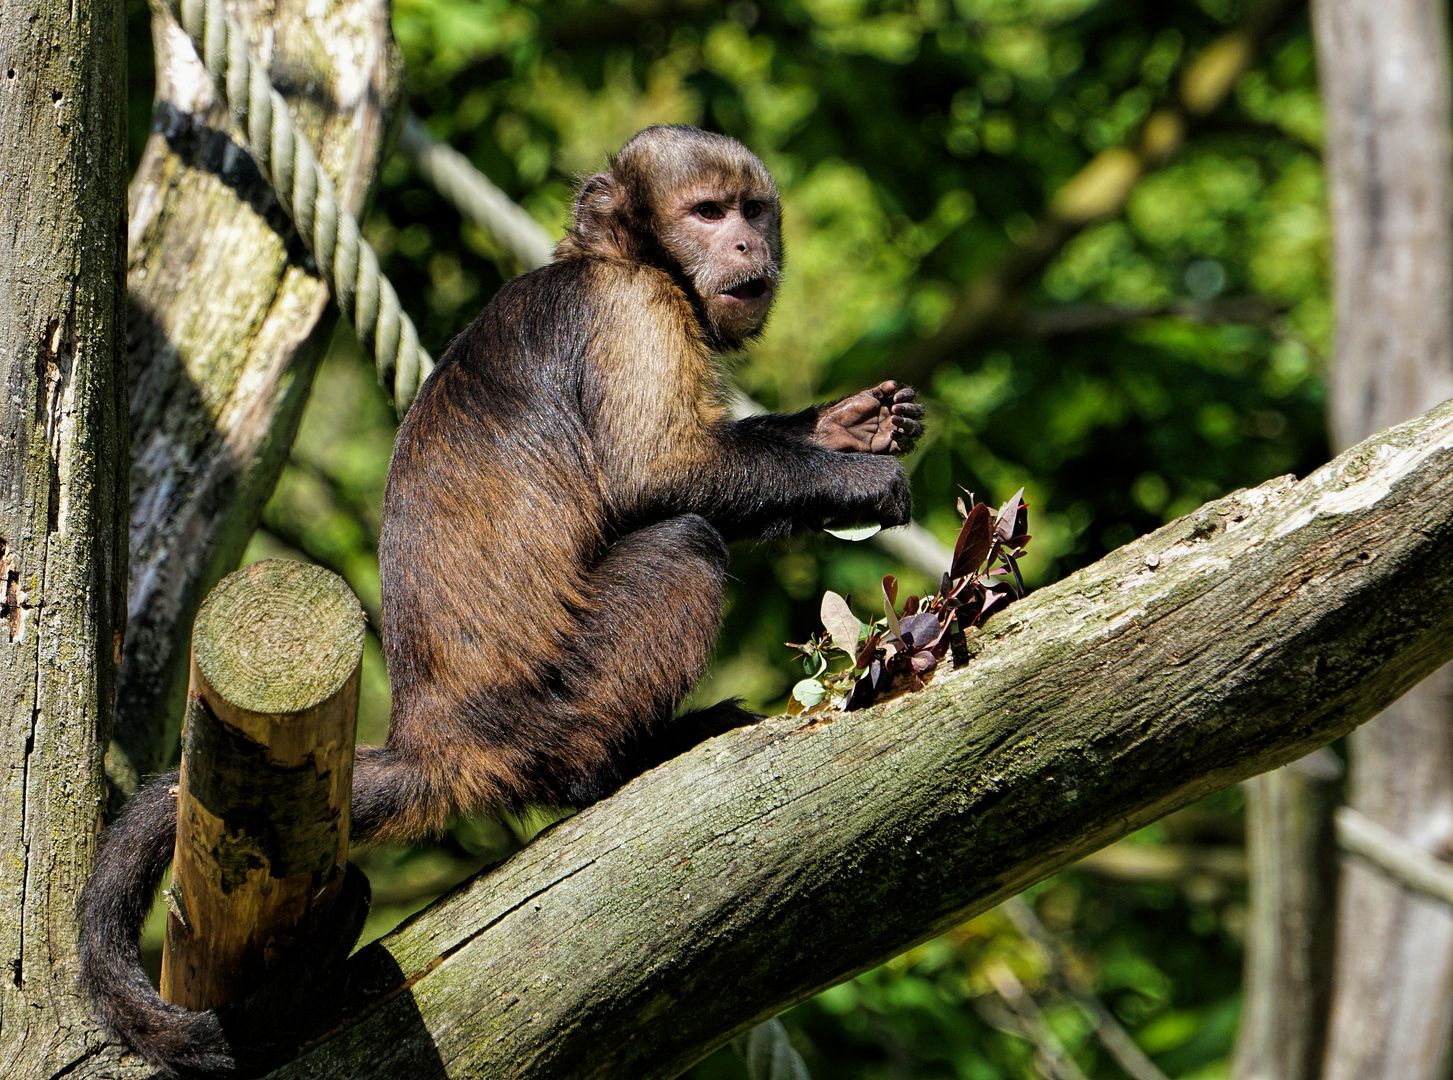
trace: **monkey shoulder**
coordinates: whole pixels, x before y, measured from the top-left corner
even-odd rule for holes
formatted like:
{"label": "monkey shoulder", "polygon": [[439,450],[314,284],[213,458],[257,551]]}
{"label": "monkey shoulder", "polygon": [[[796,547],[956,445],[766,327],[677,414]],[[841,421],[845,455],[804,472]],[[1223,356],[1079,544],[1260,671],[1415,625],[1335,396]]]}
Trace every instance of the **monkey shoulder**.
{"label": "monkey shoulder", "polygon": [[658,420],[675,423],[683,419],[681,408],[688,407],[693,411],[720,396],[721,376],[694,308],[683,289],[665,272],[652,266],[618,258],[587,259],[585,286],[592,298],[590,344],[585,356],[587,378],[595,381],[603,409],[633,414],[636,424],[648,419],[640,412],[649,403],[665,410]]}
{"label": "monkey shoulder", "polygon": [[685,291],[666,271],[642,262],[618,258],[598,257],[585,261],[586,286],[594,297],[597,317],[605,330],[675,341],[679,338],[689,338],[691,345],[705,348],[695,312]]}

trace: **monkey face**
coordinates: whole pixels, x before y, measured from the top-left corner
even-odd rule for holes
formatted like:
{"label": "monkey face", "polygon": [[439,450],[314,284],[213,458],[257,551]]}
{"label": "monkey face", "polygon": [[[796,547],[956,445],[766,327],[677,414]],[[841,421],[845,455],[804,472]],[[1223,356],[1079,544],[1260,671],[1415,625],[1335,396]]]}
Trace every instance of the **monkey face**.
{"label": "monkey face", "polygon": [[780,279],[780,246],[779,213],[775,193],[721,186],[695,186],[683,192],[676,201],[672,217],[663,231],[672,254],[694,285],[712,331],[724,347],[736,347],[762,330]]}
{"label": "monkey face", "polygon": [[733,350],[761,331],[779,283],[781,259],[780,204],[775,184],[763,164],[737,141],[680,124],[647,128],[631,139],[612,160],[610,170],[586,179],[577,192],[571,228],[556,255],[592,254],[646,264],[685,279],[712,347]]}

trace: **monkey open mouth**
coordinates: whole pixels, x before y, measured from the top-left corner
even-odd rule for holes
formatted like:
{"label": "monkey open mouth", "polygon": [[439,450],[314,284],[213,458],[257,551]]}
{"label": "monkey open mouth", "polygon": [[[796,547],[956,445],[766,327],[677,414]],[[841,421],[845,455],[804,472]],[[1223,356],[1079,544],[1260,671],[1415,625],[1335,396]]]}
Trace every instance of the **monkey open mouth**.
{"label": "monkey open mouth", "polygon": [[748,280],[728,290],[724,290],[723,295],[730,296],[741,301],[752,301],[762,298],[771,288],[766,278],[757,277]]}

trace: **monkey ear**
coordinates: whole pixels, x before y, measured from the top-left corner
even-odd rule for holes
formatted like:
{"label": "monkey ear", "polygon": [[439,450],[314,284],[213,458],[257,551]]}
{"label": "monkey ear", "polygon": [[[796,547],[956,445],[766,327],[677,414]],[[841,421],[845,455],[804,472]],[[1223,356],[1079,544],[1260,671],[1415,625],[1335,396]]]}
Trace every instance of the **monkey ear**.
{"label": "monkey ear", "polygon": [[617,183],[609,173],[601,173],[590,177],[582,183],[575,198],[574,213],[577,226],[582,223],[582,218],[608,219],[614,216],[619,209],[618,202],[619,191]]}
{"label": "monkey ear", "polygon": [[591,176],[580,185],[574,200],[572,226],[562,249],[601,255],[628,256],[629,230],[626,224],[625,190],[617,178],[608,172]]}

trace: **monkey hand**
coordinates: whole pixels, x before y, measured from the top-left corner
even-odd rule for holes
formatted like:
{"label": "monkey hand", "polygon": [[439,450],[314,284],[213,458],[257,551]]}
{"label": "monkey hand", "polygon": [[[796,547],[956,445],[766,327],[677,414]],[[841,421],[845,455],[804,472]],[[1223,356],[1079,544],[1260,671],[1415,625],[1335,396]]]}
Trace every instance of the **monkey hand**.
{"label": "monkey hand", "polygon": [[822,408],[813,437],[820,446],[843,452],[907,454],[923,431],[924,406],[914,401],[916,391],[890,380]]}
{"label": "monkey hand", "polygon": [[889,528],[907,524],[911,517],[911,497],[908,477],[900,464],[890,458],[873,456],[861,458],[852,471],[851,491],[839,500],[839,510],[823,527],[844,527],[871,522]]}

